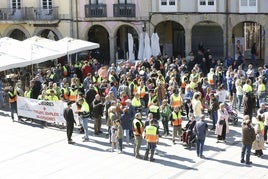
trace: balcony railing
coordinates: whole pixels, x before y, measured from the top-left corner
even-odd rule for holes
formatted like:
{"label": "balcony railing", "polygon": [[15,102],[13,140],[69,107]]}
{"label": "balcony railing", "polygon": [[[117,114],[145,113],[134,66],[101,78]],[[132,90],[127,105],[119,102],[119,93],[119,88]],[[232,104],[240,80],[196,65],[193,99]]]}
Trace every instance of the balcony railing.
{"label": "balcony railing", "polygon": [[55,20],[59,19],[58,14],[58,7],[53,7],[48,9],[44,8],[25,7],[17,9],[15,8],[0,8],[0,21],[2,20],[11,21],[15,20],[19,21],[28,20]]}
{"label": "balcony railing", "polygon": [[85,16],[86,18],[95,17],[107,17],[107,8],[106,4],[89,4],[85,5]]}
{"label": "balcony railing", "polygon": [[134,17],[136,16],[135,9],[135,4],[114,4],[113,7],[114,13],[114,17]]}
{"label": "balcony railing", "polygon": [[33,12],[34,14],[34,20],[55,20],[59,19],[58,14],[58,7],[53,7],[51,8],[34,8]]}

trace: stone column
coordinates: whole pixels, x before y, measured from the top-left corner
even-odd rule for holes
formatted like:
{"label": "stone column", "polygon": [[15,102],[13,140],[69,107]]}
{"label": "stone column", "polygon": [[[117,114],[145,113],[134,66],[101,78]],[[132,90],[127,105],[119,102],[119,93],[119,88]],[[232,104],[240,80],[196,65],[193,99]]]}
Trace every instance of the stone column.
{"label": "stone column", "polygon": [[268,29],[268,25],[267,24],[263,27],[265,31],[265,36],[264,41],[265,39],[264,46],[264,48],[263,46],[264,50],[264,64],[268,64],[268,41],[267,37]]}
{"label": "stone column", "polygon": [[113,63],[117,62],[115,61],[116,59],[115,60],[115,55],[116,51],[115,50],[116,46],[115,48],[116,38],[113,36],[109,35],[109,40],[110,54],[110,64]]}
{"label": "stone column", "polygon": [[186,57],[187,55],[191,50],[192,52],[192,29],[184,29],[185,31],[185,53]]}

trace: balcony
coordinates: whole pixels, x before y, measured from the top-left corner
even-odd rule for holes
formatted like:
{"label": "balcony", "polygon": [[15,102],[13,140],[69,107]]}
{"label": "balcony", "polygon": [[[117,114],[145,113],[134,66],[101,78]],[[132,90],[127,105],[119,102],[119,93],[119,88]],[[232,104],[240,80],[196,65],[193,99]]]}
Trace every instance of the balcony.
{"label": "balcony", "polygon": [[48,8],[50,9],[43,8],[25,7],[17,9],[15,8],[0,8],[0,21],[25,21],[30,20],[34,21],[35,20],[39,21],[46,20],[55,20],[59,19],[58,14],[58,7]]}
{"label": "balcony", "polygon": [[114,4],[113,7],[114,13],[114,17],[134,17],[136,16],[135,5],[136,4]]}
{"label": "balcony", "polygon": [[35,20],[40,21],[45,20],[58,20],[59,18],[58,11],[58,7],[47,8],[43,8],[39,7],[40,8],[35,8],[33,9],[33,13],[34,19],[31,20]]}
{"label": "balcony", "polygon": [[85,5],[85,16],[86,18],[95,17],[107,17],[107,9],[106,4],[89,4]]}

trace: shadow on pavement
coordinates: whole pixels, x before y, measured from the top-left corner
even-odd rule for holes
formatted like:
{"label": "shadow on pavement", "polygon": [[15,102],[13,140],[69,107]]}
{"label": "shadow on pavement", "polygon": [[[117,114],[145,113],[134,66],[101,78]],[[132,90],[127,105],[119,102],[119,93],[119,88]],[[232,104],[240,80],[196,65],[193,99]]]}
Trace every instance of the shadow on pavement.
{"label": "shadow on pavement", "polygon": [[2,116],[6,117],[11,116],[9,114],[2,112],[0,112],[0,116]]}
{"label": "shadow on pavement", "polygon": [[188,158],[182,157],[175,155],[170,155],[163,151],[159,150],[156,151],[159,153],[158,155],[164,158],[167,158],[173,160],[182,161],[186,161],[190,163],[195,163],[193,160]]}
{"label": "shadow on pavement", "polygon": [[207,160],[213,161],[221,163],[228,165],[237,166],[235,167],[240,167],[245,166],[245,164],[241,164],[240,161],[236,162],[225,160],[219,160],[215,158],[212,158],[206,157],[206,161]]}
{"label": "shadow on pavement", "polygon": [[[251,165],[241,164],[239,160],[237,163],[232,161],[222,160],[218,160],[214,158],[205,158],[208,160],[214,161],[228,165],[230,165],[238,167],[242,167],[244,166],[249,167],[251,166],[258,167],[262,168],[267,169],[267,165],[255,164],[254,162],[254,158],[253,160],[253,164]],[[268,156],[264,156],[261,158],[265,160],[264,161],[268,159]]]}
{"label": "shadow on pavement", "polygon": [[90,143],[92,143],[92,140],[88,141],[90,142],[86,142],[90,144],[88,145],[83,144],[79,143],[76,143],[72,145],[78,147],[83,147],[89,149],[97,151],[106,151],[100,148],[91,146]]}
{"label": "shadow on pavement", "polygon": [[183,165],[170,161],[170,159],[166,160],[162,159],[157,159],[153,162],[156,163],[158,163],[165,166],[172,167],[177,169],[192,170],[198,170],[198,169],[191,167],[190,167]]}
{"label": "shadow on pavement", "polygon": [[42,129],[46,128],[42,125],[35,123],[28,122],[23,120],[19,121],[18,122],[26,126],[35,127]]}

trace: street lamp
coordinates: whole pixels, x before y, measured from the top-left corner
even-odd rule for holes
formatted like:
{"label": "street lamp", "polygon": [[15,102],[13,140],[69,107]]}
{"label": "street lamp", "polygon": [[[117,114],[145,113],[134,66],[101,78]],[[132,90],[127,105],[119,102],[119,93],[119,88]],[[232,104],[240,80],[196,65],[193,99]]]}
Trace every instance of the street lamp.
{"label": "street lamp", "polygon": [[70,38],[67,42],[67,58],[68,64],[71,64],[71,60],[69,56],[69,42],[71,42],[71,40]]}

